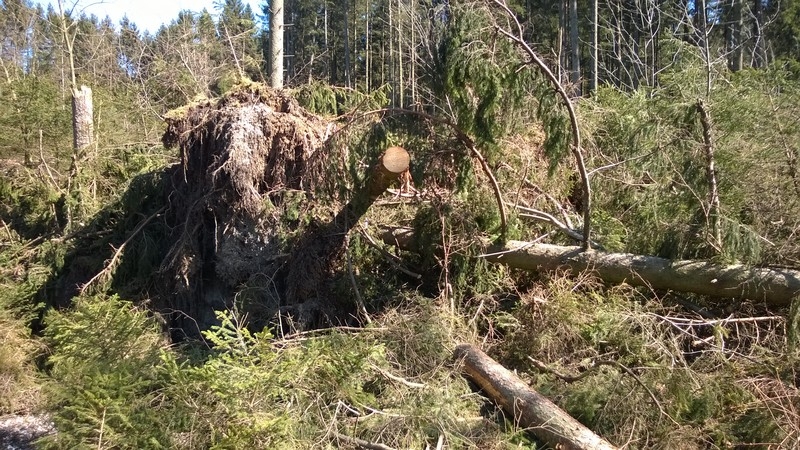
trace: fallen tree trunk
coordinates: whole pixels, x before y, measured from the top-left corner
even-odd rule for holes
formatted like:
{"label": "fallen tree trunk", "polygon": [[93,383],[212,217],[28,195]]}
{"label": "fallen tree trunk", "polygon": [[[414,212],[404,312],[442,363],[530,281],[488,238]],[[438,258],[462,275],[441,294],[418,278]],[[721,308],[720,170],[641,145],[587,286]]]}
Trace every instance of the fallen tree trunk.
{"label": "fallen tree trunk", "polygon": [[479,349],[469,344],[463,344],[456,347],[454,354],[456,358],[463,360],[464,372],[483,390],[486,395],[502,407],[504,411],[512,417],[517,426],[527,428],[542,441],[555,448],[591,450],[609,450],[617,448],[597,435],[568,414],[548,399],[532,389],[515,375],[492,359]]}
{"label": "fallen tree trunk", "polygon": [[[409,169],[410,157],[407,151],[401,147],[390,147],[379,157],[377,162],[373,165],[365,186],[354,194],[350,202],[341,209],[332,221],[307,233],[298,244],[289,261],[286,301],[288,305],[313,304],[312,309],[325,310],[324,304],[329,300],[326,294],[328,290],[323,287],[323,283],[329,276],[336,260],[343,251],[347,234],[379,196],[404,172]],[[300,317],[300,327],[307,326],[315,319],[307,319]]]}
{"label": "fallen tree trunk", "polygon": [[349,225],[351,228],[359,218],[365,214],[368,208],[382,193],[386,191],[394,180],[398,179],[401,174],[408,171],[410,163],[410,155],[404,148],[396,146],[388,148],[380,157],[378,161],[373,167],[369,178],[363,191],[357,193],[345,209],[352,216]]}
{"label": "fallen tree trunk", "polygon": [[[689,292],[712,297],[745,299],[765,302],[770,305],[781,306],[789,305],[794,297],[800,294],[800,271],[782,268],[754,267],[739,264],[725,265],[699,260],[671,260],[659,257],[595,251],[587,252],[576,246],[561,246],[509,240],[504,246],[490,246],[484,257],[491,262],[504,264],[514,268],[543,271],[566,270],[573,272],[591,271],[607,283],[625,283],[635,286],[646,286],[653,289]],[[413,230],[406,228],[398,228],[384,232],[383,241],[413,251]]]}

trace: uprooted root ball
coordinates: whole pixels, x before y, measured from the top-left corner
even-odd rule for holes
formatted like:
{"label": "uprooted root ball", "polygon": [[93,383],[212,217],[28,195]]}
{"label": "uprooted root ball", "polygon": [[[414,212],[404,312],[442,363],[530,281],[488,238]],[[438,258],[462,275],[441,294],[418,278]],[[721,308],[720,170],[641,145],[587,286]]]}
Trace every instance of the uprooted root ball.
{"label": "uprooted root ball", "polygon": [[[172,229],[170,250],[162,265],[162,271],[172,292],[169,303],[162,309],[175,311],[176,326],[203,329],[214,322],[214,311],[228,308],[239,286],[256,276],[274,280],[285,259],[282,253],[286,243],[285,221],[280,218],[287,192],[311,192],[322,182],[325,159],[325,144],[332,127],[328,122],[306,111],[291,96],[257,85],[247,85],[238,88],[220,99],[204,101],[172,113],[167,119],[168,127],[163,139],[166,145],[180,147],[180,163],[171,168],[169,175],[171,183],[166,192]],[[280,307],[280,286],[273,286],[261,299],[271,313],[276,313]],[[184,315],[193,319],[188,321],[181,319]]]}

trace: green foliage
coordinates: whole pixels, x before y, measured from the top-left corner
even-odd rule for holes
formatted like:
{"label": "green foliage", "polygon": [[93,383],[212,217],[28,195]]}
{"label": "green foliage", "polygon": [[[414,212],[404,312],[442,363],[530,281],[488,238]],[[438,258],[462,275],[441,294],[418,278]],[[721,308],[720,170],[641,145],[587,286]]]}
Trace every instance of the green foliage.
{"label": "green foliage", "polygon": [[788,350],[796,356],[800,356],[800,297],[795,297],[792,301],[787,318],[787,332]]}
{"label": "green foliage", "polygon": [[165,344],[158,325],[146,312],[115,296],[76,298],[72,311],[50,312],[45,319],[47,326],[45,335],[52,352],[48,359],[51,380],[47,387],[54,421],[59,433],[45,441],[44,448],[81,448],[106,446],[116,448],[166,448],[168,440],[158,414],[160,393],[164,381],[159,371]]}
{"label": "green foliage", "polygon": [[40,355],[41,347],[36,339],[32,336],[29,325],[37,316],[41,305],[35,305],[33,299],[36,292],[46,280],[48,273],[46,265],[26,263],[26,244],[7,228],[8,235],[0,249],[0,415],[21,412],[36,408],[39,401],[40,382],[36,372],[35,359]]}
{"label": "green foliage", "polygon": [[[592,137],[594,146],[605,156],[589,165],[606,165],[609,158],[625,163],[597,173],[593,178],[596,217],[615,217],[626,229],[624,233],[616,227],[609,229],[601,224],[600,233],[608,233],[611,248],[672,258],[717,258],[754,263],[768,258],[763,251],[765,243],[780,240],[785,228],[770,225],[787,221],[798,205],[776,193],[794,191],[796,182],[786,152],[792,150],[786,144],[800,135],[794,121],[788,118],[797,113],[796,102],[800,98],[786,71],[777,68],[766,72],[741,71],[726,81],[716,78],[708,108],[711,118],[716,177],[721,206],[720,221],[721,249],[712,240],[714,218],[710,211],[709,184],[702,131],[696,105],[699,92],[691,70],[665,73],[660,88],[625,94],[610,88],[600,89],[595,99],[580,104],[586,134]],[[780,86],[779,91],[770,91],[770,86]],[[796,253],[793,246],[783,254]],[[777,204],[786,205],[780,208],[766,207]],[[760,175],[756,175],[753,167],[759,167]]]}
{"label": "green foliage", "polygon": [[[429,310],[427,315],[388,315],[385,323],[389,333],[367,329],[358,334],[323,333],[298,340],[274,340],[269,332],[251,333],[244,328],[241,316],[233,312],[217,313],[220,324],[204,334],[208,342],[213,344],[212,352],[198,364],[168,362],[166,369],[173,379],[165,392],[168,403],[178,406],[179,413],[172,416],[176,435],[183,436],[183,448],[317,448],[330,440],[331,426],[338,427],[346,414],[361,415],[370,411],[392,411],[390,416],[368,414],[359,420],[359,435],[382,434],[381,442],[402,447],[417,446],[422,442],[435,440],[440,432],[467,433],[456,421],[468,407],[475,412],[476,404],[459,396],[467,387],[460,382],[453,387],[433,383],[423,390],[412,388],[386,375],[397,372],[405,364],[420,369],[412,376],[423,381],[442,376],[441,369],[449,358],[450,336],[441,333],[441,318]],[[352,430],[342,428],[339,433],[351,434]],[[466,435],[453,438],[468,441]]]}
{"label": "green foliage", "polygon": [[[164,175],[160,170],[138,174],[132,178],[125,192],[118,201],[110,204],[98,214],[90,227],[112,231],[108,238],[115,249],[123,242],[128,241],[118,267],[113,271],[113,287],[115,292],[137,295],[146,290],[152,285],[152,276],[158,272],[167,251],[166,244],[169,230],[163,221],[153,219],[140,229],[144,221],[157,216],[163,205]],[[94,247],[99,243],[95,240],[89,247]],[[101,252],[95,249],[95,254]]]}
{"label": "green foliage", "polygon": [[43,401],[41,393],[42,377],[38,372],[37,361],[44,352],[40,341],[33,333],[31,327],[38,319],[43,308],[39,293],[46,285],[62,252],[63,244],[46,241],[37,245],[35,241],[26,240],[11,227],[3,226],[0,241],[0,415],[23,413],[39,410]]}
{"label": "green foliage", "polygon": [[204,333],[207,340],[213,344],[213,353],[202,365],[191,367],[172,366],[175,382],[169,389],[170,399],[178,404],[193,404],[191,426],[196,437],[206,437],[207,441],[193,443],[201,448],[296,448],[309,446],[320,430],[314,418],[305,427],[300,425],[300,416],[306,412],[302,408],[315,415],[330,413],[317,409],[332,402],[341,401],[349,404],[372,403],[372,397],[363,390],[364,383],[369,380],[369,365],[382,358],[380,348],[363,345],[338,335],[312,340],[298,348],[283,350],[272,346],[270,332],[252,334],[243,327],[237,316],[229,313],[218,313],[219,325]]}
{"label": "green foliage", "polygon": [[770,37],[775,43],[778,58],[790,58],[796,61],[800,60],[800,2],[793,0],[786,0],[778,4],[778,11],[775,15],[775,23],[767,29]]}
{"label": "green foliage", "polygon": [[385,85],[370,92],[365,92],[334,86],[321,82],[313,82],[313,83],[301,85],[295,93],[295,97],[303,107],[314,113],[326,116],[338,116],[357,109],[367,111],[378,109],[386,106],[388,102],[389,86]]}
{"label": "green foliage", "polygon": [[[460,301],[483,295],[492,295],[502,289],[507,281],[507,271],[504,267],[488,263],[485,259],[476,256],[484,251],[484,245],[498,237],[499,229],[499,216],[496,203],[491,193],[486,188],[477,188],[459,197],[453,197],[447,203],[428,206],[420,208],[414,218],[415,241],[414,246],[421,254],[421,266],[427,271],[437,267],[435,283],[445,284]],[[512,226],[508,238],[515,239],[516,228]]]}
{"label": "green foliage", "polygon": [[0,177],[0,218],[22,236],[28,238],[34,238],[57,230],[59,226],[58,211],[56,207],[60,197],[56,187],[29,170],[18,166],[6,170]]}
{"label": "green foliage", "polygon": [[[742,346],[739,334],[753,335],[729,324],[695,328],[683,322],[679,311],[642,298],[641,294],[629,288],[602,289],[586,277],[577,280],[557,276],[547,280],[546,287],[534,286],[511,314],[500,309],[489,319],[504,339],[494,350],[504,364],[519,371],[523,377],[531,376],[534,387],[611,442],[637,442],[641,448],[673,448],[677,445],[702,448],[708,442],[724,449],[746,443],[776,443],[790,439],[798,432],[796,426],[787,425],[797,418],[791,407],[799,399],[797,390],[769,377],[763,373],[789,369],[794,363],[786,358],[783,340],[764,336]],[[699,344],[695,333],[705,333],[710,342],[719,342],[720,346]],[[544,362],[552,371],[532,366],[528,355]],[[575,380],[565,381],[554,373],[578,376]],[[753,356],[751,352],[759,352],[758,362]]]}
{"label": "green foliage", "polygon": [[[456,15],[445,40],[442,59],[445,66],[444,86],[446,91],[452,98],[459,119],[458,126],[475,136],[483,146],[495,145],[503,130],[499,115],[503,88],[510,87],[514,71],[509,68],[514,64],[509,57],[512,52],[512,45],[505,40],[494,42],[500,46],[492,49],[491,43],[476,39],[490,24],[488,11],[482,7],[469,10],[465,9]],[[510,90],[502,99],[508,103],[512,94]]]}
{"label": "green foliage", "polygon": [[448,30],[442,46],[443,82],[445,91],[456,116],[458,126],[473,136],[489,161],[494,164],[501,156],[498,152],[498,143],[505,137],[515,132],[523,132],[535,118],[542,122],[546,135],[545,150],[551,161],[551,171],[568,154],[570,135],[568,118],[553,89],[543,78],[538,76],[535,67],[521,68],[526,62],[520,61],[518,49],[510,41],[494,32],[494,22],[486,6],[469,3],[459,7]]}
{"label": "green foliage", "polygon": [[[109,27],[89,18],[76,21],[80,76],[94,87],[98,146],[81,159],[70,195],[62,196],[69,156],[68,92],[61,88],[60,48],[16,49],[19,36],[41,39],[38,29],[9,30],[8,72],[0,96],[9,107],[0,113],[0,156],[28,161],[4,163],[0,199],[0,414],[34,409],[38,398],[36,358],[46,359],[48,403],[61,433],[42,444],[50,448],[339,448],[338,432],[399,448],[433,447],[441,435],[451,448],[501,448],[505,444],[535,446],[529,434],[508,423],[500,425],[482,418],[482,400],[452,368],[451,354],[454,343],[479,340],[538,389],[613,442],[640,448],[702,448],[792,444],[798,436],[796,372],[800,309],[796,300],[783,319],[708,323],[667,304],[673,297],[643,290],[602,287],[587,276],[538,278],[489,264],[478,255],[500,233],[497,205],[468,152],[448,128],[413,115],[357,118],[338,130],[326,155],[332,163],[326,175],[330,196],[284,191],[278,210],[266,199],[287,246],[293,232],[336,209],[363,181],[368,166],[387,145],[401,145],[413,152],[413,179],[430,194],[403,204],[376,207],[368,221],[414,224],[422,256],[403,255],[403,262],[422,274],[421,282],[401,273],[360,236],[351,235],[349,253],[357,286],[372,310],[373,325],[358,331],[309,331],[288,336],[253,331],[266,319],[222,311],[200,345],[167,348],[158,319],[118,297],[145,298],[166,253],[163,169],[170,160],[159,146],[129,143],[154,140],[159,132],[157,113],[195,97],[230,90],[240,80],[228,47],[243,49],[238,62],[257,80],[250,15],[239,0],[221,2],[224,28],[208,13],[185,14],[154,35],[140,36],[129,23],[120,41]],[[590,168],[610,166],[593,174],[593,223],[599,241],[609,250],[760,263],[796,263],[800,257],[797,161],[800,123],[797,61],[788,60],[769,69],[722,73],[713,65],[709,106],[722,205],[721,249],[709,241],[711,219],[697,99],[705,97],[707,69],[696,43],[659,37],[657,59],[676,57],[648,88],[625,93],[602,87],[594,99],[578,99]],[[563,203],[571,184],[563,173],[571,135],[561,102],[507,39],[496,32],[492,10],[476,2],[385,3],[353,2],[352,75],[358,87],[386,78],[396,90],[402,82],[432,96],[415,112],[447,111],[487,157],[506,197],[535,201],[522,179],[529,177]],[[295,79],[340,75],[343,43],[339,31],[321,49],[320,7],[327,8],[332,29],[344,23],[344,2],[295,1],[302,38],[295,41]],[[388,86],[363,92],[317,82],[295,90],[304,107],[330,117],[385,107],[400,96]],[[40,315],[39,301],[86,274],[95,275],[123,241],[126,248],[108,278],[92,286],[99,292],[117,293],[76,299],[71,310],[47,313],[45,337],[52,353],[45,358],[29,327]],[[514,1],[511,7],[535,26],[525,31],[529,42],[546,42],[558,27],[552,3]],[[792,57],[797,1],[786,1],[774,13],[776,53]],[[265,299],[246,290],[269,289],[270,300],[279,301],[280,280],[265,279],[237,289],[236,305]],[[530,364],[530,355],[565,373],[587,375],[571,383]],[[445,27],[440,55],[429,52],[433,43],[405,38],[434,36]],[[538,229],[523,230],[512,215],[510,236],[539,236]],[[57,237],[67,208],[73,212],[69,237]],[[338,298],[354,295],[349,278],[332,293]],[[229,46],[217,39],[226,26],[238,40]],[[40,129],[42,153],[54,176],[53,180],[38,159]],[[392,29],[382,20],[392,7]],[[313,54],[315,67],[300,68]]]}
{"label": "green foliage", "polygon": [[35,359],[41,350],[36,340],[31,336],[30,330],[26,325],[25,321],[20,319],[4,308],[4,300],[0,299],[0,415],[25,412],[38,406],[40,381],[36,372]]}
{"label": "green foliage", "polygon": [[60,92],[58,86],[53,80],[33,75],[11,80],[0,89],[0,98],[6,106],[0,110],[0,157],[20,159],[24,156],[28,163],[39,159],[40,148],[47,156],[69,145],[71,136],[69,106]]}

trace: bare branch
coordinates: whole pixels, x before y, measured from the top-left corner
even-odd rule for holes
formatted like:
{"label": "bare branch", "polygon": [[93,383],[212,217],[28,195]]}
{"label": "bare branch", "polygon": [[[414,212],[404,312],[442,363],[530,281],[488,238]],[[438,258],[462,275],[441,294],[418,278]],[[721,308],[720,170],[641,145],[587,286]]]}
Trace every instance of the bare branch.
{"label": "bare branch", "polygon": [[547,65],[525,41],[522,27],[514,14],[503,0],[493,0],[495,4],[505,11],[507,17],[515,23],[517,35],[497,25],[497,30],[521,47],[551,83],[562,99],[569,115],[573,140],[572,150],[582,182],[583,188],[584,221],[583,226],[583,249],[586,251],[590,250],[591,228],[591,193],[588,175],[581,150],[581,139],[578,121],[570,96]]}

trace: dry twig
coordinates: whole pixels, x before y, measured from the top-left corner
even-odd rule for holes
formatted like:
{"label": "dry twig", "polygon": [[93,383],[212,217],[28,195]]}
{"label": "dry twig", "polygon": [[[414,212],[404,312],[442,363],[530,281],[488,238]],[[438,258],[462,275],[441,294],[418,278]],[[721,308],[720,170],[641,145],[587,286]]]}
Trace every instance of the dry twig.
{"label": "dry twig", "polygon": [[127,239],[115,250],[114,254],[104,268],[81,287],[80,294],[84,295],[89,287],[95,282],[113,271],[125,248],[138,233],[152,220],[165,211],[166,207],[162,207],[154,213],[139,223]]}
{"label": "dry twig", "polygon": [[335,433],[336,438],[343,441],[356,445],[356,446],[370,450],[395,450],[391,447],[387,446],[383,444],[370,442],[365,440],[353,437],[348,436],[340,433]]}
{"label": "dry twig", "polygon": [[664,409],[660,402],[649,387],[628,367],[614,360],[600,359],[593,359],[589,370],[577,375],[567,375],[559,372],[549,367],[542,362],[535,359],[527,355],[528,360],[532,362],[534,366],[541,370],[549,373],[566,382],[574,382],[586,377],[599,367],[604,366],[614,366],[621,370],[633,378],[648,394],[662,415],[666,416],[674,424],[679,425],[677,421],[668,413]]}

